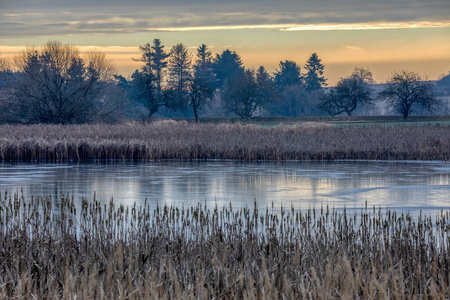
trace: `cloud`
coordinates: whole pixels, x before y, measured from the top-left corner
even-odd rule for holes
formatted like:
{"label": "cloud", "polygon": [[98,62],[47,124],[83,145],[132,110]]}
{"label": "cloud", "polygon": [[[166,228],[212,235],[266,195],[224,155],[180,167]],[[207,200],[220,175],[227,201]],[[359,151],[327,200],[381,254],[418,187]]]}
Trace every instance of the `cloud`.
{"label": "cloud", "polygon": [[[333,22],[295,22],[294,18],[279,14],[251,15],[244,17],[240,14],[212,13],[208,15],[193,15],[189,13],[181,13],[168,18],[166,14],[159,14],[153,17],[145,18],[139,15],[112,16],[106,15],[72,13],[68,15],[60,15],[49,18],[42,14],[28,15],[19,18],[15,13],[13,17],[3,18],[0,22],[1,31],[0,37],[34,36],[78,34],[104,34],[150,32],[183,32],[225,30],[264,29],[286,31],[322,31],[345,30],[370,30],[393,29],[430,28],[450,28],[450,21],[394,21],[372,22],[339,23]],[[290,23],[280,22],[280,20],[293,22]],[[300,20],[306,19],[300,16]]]}
{"label": "cloud", "polygon": [[0,1],[0,37],[35,36],[73,34],[107,34],[158,31],[187,31],[253,29],[267,29],[293,31],[304,30],[354,30],[375,29],[448,27],[448,0],[399,0],[393,1],[381,0],[377,1],[359,0],[283,0],[275,2],[267,0],[240,1],[236,0],[223,1],[213,0],[191,0],[187,5],[185,0],[132,0],[127,2],[115,0],[81,0],[77,1],[59,0],[38,1],[34,0],[16,0],[14,1]]}
{"label": "cloud", "polygon": [[365,50],[363,48],[355,46],[347,45],[343,45],[342,47],[347,50],[349,50],[353,52],[364,52]]}
{"label": "cloud", "polygon": [[392,29],[401,29],[424,28],[445,28],[450,27],[450,21],[440,21],[436,22],[428,21],[421,21],[417,22],[379,22],[363,23],[359,23],[327,24],[311,24],[297,25],[291,26],[281,30],[292,31],[313,31],[318,30],[322,31],[343,30],[369,30]]}

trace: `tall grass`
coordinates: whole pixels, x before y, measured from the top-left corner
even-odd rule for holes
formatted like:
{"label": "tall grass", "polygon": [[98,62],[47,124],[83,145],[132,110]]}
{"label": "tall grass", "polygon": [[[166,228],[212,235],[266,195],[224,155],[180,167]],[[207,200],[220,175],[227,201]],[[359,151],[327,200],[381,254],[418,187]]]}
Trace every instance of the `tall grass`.
{"label": "tall grass", "polygon": [[447,299],[450,295],[450,264],[448,227],[450,212],[441,212],[435,219],[425,215],[415,218],[387,210],[365,208],[353,215],[328,209],[301,211],[287,209],[275,214],[269,210],[245,209],[235,210],[231,207],[208,209],[200,205],[186,208],[164,206],[151,210],[149,205],[126,207],[83,200],[80,207],[75,207],[73,199],[64,197],[56,202],[48,198],[36,197],[29,200],[17,195],[12,197],[5,195],[0,201],[0,298],[5,299],[275,299],[427,299]]}
{"label": "tall grass", "polygon": [[119,125],[44,125],[16,126],[6,125],[0,126],[0,161],[48,161],[128,159],[141,160],[182,159],[227,159],[250,160],[324,160],[347,159],[397,160],[450,160],[450,131],[448,127],[438,126],[389,126],[352,127],[336,128],[318,122],[313,126],[280,126],[272,128],[264,128],[254,125],[226,124],[191,124],[186,122],[162,121],[148,124],[131,123]]}

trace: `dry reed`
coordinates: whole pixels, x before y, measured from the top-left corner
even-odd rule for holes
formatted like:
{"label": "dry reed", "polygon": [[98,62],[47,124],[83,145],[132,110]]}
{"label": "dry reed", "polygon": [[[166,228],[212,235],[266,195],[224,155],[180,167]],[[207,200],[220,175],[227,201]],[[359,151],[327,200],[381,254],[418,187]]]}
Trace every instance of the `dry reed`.
{"label": "dry reed", "polygon": [[193,124],[182,121],[160,121],[147,124],[131,123],[116,125],[4,125],[0,126],[0,161],[69,161],[125,159],[135,160],[190,159],[282,160],[325,160],[348,159],[393,160],[450,160],[450,130],[446,126],[386,126],[378,125],[363,127],[333,127],[317,124],[313,126],[281,126],[270,128],[263,128],[255,125],[227,124]]}
{"label": "dry reed", "polygon": [[422,215],[417,218],[387,210],[365,208],[354,214],[327,209],[301,211],[283,208],[279,213],[272,213],[270,209],[260,212],[256,208],[235,210],[231,207],[208,209],[200,205],[188,208],[158,207],[151,209],[149,204],[127,207],[82,200],[80,206],[76,206],[73,199],[65,197],[55,200],[39,197],[28,199],[18,195],[10,196],[5,194],[0,201],[0,298],[6,299],[264,299],[447,299],[450,295],[450,265],[448,227],[450,212],[443,211],[434,218]]}

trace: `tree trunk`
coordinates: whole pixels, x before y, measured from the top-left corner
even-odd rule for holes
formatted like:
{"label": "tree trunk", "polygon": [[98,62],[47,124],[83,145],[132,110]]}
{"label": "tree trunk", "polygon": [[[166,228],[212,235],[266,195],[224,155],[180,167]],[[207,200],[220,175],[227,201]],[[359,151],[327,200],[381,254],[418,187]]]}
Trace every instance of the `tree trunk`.
{"label": "tree trunk", "polygon": [[408,118],[409,114],[409,110],[404,110],[403,113],[403,119],[406,120]]}
{"label": "tree trunk", "polygon": [[149,109],[148,119],[150,119],[152,116],[154,114],[159,110],[157,109]]}
{"label": "tree trunk", "polygon": [[196,122],[197,124],[199,121],[197,109],[197,106],[195,105],[193,105],[193,110]]}

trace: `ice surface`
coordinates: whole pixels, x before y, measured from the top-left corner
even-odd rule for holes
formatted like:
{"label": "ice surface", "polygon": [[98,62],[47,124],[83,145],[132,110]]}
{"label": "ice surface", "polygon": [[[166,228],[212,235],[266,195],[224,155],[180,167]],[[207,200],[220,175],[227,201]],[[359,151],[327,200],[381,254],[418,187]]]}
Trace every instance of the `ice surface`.
{"label": "ice surface", "polygon": [[308,208],[326,205],[336,208],[350,207],[354,208],[370,206],[420,210],[450,209],[450,164],[442,162],[396,162],[374,161],[312,162],[248,162],[226,161],[186,162],[162,161],[141,163],[130,162],[67,164],[12,164],[4,163],[0,165],[0,191],[12,193],[22,190],[26,197],[42,195],[59,199],[62,194],[68,194],[80,201],[82,196],[91,199],[95,191],[97,199],[106,203],[113,197],[115,202],[127,205],[143,203],[144,199],[155,205],[171,204],[188,206],[203,202],[210,206],[231,204],[235,207],[253,207],[255,200],[260,208],[273,207],[285,207]]}

